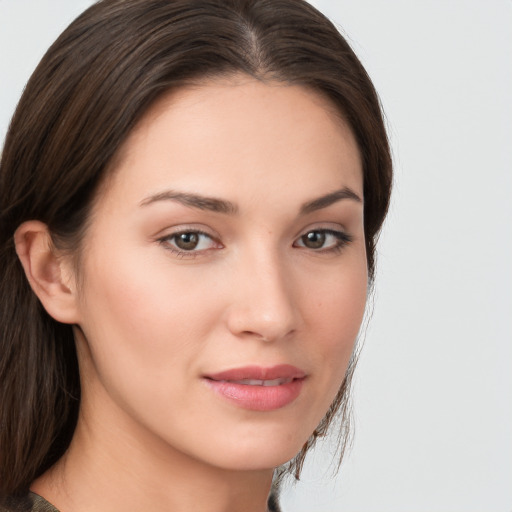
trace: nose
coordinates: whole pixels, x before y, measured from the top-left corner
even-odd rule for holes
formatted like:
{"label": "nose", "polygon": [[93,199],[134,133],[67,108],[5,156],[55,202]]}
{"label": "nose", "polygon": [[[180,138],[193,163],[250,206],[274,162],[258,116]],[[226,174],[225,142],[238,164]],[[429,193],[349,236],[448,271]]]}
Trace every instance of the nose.
{"label": "nose", "polygon": [[297,295],[294,291],[294,283],[289,271],[277,255],[264,255],[257,257],[253,257],[238,266],[237,270],[233,274],[231,301],[227,314],[227,322],[228,328],[233,335],[243,338],[250,338],[270,342],[288,337],[298,328],[300,317]]}

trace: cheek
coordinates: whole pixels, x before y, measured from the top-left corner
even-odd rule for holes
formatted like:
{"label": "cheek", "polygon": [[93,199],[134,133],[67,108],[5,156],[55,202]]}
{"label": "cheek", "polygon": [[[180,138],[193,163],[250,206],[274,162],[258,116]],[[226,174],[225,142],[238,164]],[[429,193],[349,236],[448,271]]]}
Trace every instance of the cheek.
{"label": "cheek", "polygon": [[355,251],[335,269],[318,275],[316,280],[314,274],[310,279],[307,289],[310,304],[307,309],[311,312],[311,322],[316,318],[320,328],[330,331],[332,342],[341,338],[347,340],[354,339],[360,327],[366,303],[368,281],[365,255],[364,251]]}
{"label": "cheek", "polygon": [[[204,312],[214,316],[216,305],[212,294],[200,294],[201,280],[190,280],[190,272],[169,272],[171,266],[139,258],[135,252],[131,255],[121,255],[108,261],[103,259],[95,263],[92,259],[86,276],[82,307],[84,332],[90,355],[83,363],[92,369],[86,373],[89,377],[83,389],[90,396],[103,396],[109,403],[113,402],[142,424],[151,423],[153,431],[171,423],[170,409],[181,408],[190,420],[196,412],[188,407],[186,398],[189,394],[192,377],[197,374],[197,358],[205,344],[211,325]],[[172,403],[172,408],[163,406]]]}
{"label": "cheek", "polygon": [[316,286],[310,285],[309,290],[308,324],[312,326],[312,333],[310,352],[317,358],[318,373],[324,381],[324,385],[330,390],[328,395],[333,399],[343,380],[361,325],[365,310],[367,295],[367,277],[366,260],[361,257],[354,265],[349,265],[339,273],[335,273],[323,281],[323,286]]}
{"label": "cheek", "polygon": [[92,342],[108,337],[111,349],[117,352],[118,358],[124,354],[132,353],[141,361],[155,356],[156,363],[167,364],[177,358],[161,358],[168,352],[185,354],[190,341],[204,335],[207,328],[207,314],[215,312],[215,301],[213,295],[201,286],[201,279],[193,279],[189,272],[169,272],[169,265],[146,260],[119,256],[111,266],[105,261],[91,269],[85,296],[84,307],[86,317],[85,322],[89,329],[93,331],[88,338]]}
{"label": "cheek", "polygon": [[186,387],[197,373],[209,340],[222,313],[214,277],[219,273],[190,265],[176,265],[157,252],[157,257],[134,250],[124,253],[109,251],[109,261],[104,258],[91,258],[87,269],[83,301],[84,321],[83,329],[91,354],[90,362],[93,366],[97,380],[106,391],[126,407],[130,402],[142,404],[144,410],[151,404],[170,400],[171,396],[174,403],[178,403],[188,394]]}

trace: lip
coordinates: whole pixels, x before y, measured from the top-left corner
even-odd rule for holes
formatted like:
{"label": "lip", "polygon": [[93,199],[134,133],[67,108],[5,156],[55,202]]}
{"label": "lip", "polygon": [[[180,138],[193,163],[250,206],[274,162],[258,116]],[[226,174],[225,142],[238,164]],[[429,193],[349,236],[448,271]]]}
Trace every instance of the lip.
{"label": "lip", "polygon": [[271,367],[250,366],[232,369],[212,374],[208,374],[203,377],[206,384],[216,393],[241,408],[254,411],[270,411],[282,408],[294,401],[299,395],[306,377],[306,373],[295,366],[284,364]]}

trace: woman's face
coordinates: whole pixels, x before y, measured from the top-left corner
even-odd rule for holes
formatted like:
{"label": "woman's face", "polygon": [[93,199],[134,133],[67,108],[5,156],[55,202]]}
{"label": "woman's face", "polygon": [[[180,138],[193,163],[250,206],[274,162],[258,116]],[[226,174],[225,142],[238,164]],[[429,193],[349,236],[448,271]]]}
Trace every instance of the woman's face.
{"label": "woman's face", "polygon": [[218,80],[170,94],[152,108],[126,142],[112,174],[100,190],[84,241],[79,290],[77,340],[83,387],[82,418],[89,426],[106,425],[124,447],[139,443],[161,454],[178,454],[224,469],[259,469],[275,467],[294,456],[324,416],[343,380],[365,308],[367,273],[363,226],[362,177],[361,159],[351,131],[326,100],[302,87],[239,78]]}

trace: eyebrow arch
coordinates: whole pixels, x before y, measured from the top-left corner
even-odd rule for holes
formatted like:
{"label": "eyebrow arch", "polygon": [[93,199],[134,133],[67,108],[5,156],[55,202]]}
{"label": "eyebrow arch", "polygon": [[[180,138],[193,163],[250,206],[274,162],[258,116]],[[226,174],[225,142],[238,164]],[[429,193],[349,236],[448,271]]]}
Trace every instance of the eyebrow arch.
{"label": "eyebrow arch", "polygon": [[327,207],[341,200],[347,199],[355,201],[361,203],[363,202],[361,198],[354,191],[347,187],[343,188],[303,204],[300,210],[301,215],[309,214],[313,212]]}
{"label": "eyebrow arch", "polygon": [[218,213],[233,215],[238,213],[238,208],[234,203],[212,197],[203,196],[198,194],[179,192],[171,190],[168,190],[163,192],[153,195],[141,201],[140,206],[146,206],[159,201],[174,201],[182,204],[185,206]]}

